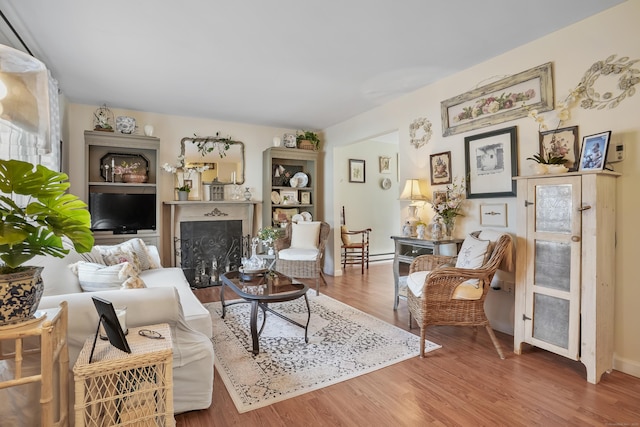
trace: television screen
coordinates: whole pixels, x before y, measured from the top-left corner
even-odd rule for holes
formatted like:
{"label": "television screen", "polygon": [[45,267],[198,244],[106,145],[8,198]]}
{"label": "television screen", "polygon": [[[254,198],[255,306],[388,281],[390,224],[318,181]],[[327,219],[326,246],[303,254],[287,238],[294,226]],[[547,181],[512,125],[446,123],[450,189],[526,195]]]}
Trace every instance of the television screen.
{"label": "television screen", "polygon": [[114,231],[114,234],[123,233],[134,233],[138,230],[156,230],[156,194],[133,194],[111,193],[90,193],[89,200],[89,211],[91,215],[91,229],[94,231]]}

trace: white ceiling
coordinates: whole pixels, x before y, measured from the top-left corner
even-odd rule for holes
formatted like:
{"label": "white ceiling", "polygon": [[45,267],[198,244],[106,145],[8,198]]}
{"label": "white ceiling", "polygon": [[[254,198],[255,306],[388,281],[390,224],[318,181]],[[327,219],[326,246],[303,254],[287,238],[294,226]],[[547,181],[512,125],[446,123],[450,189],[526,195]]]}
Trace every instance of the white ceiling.
{"label": "white ceiling", "polygon": [[189,116],[296,129],[322,129],[366,111],[399,96],[488,59],[622,2],[623,0],[395,0],[236,0],[232,1],[210,0],[120,0],[98,1],[62,0],[0,0],[0,9],[36,57],[46,63],[71,102],[183,116]]}

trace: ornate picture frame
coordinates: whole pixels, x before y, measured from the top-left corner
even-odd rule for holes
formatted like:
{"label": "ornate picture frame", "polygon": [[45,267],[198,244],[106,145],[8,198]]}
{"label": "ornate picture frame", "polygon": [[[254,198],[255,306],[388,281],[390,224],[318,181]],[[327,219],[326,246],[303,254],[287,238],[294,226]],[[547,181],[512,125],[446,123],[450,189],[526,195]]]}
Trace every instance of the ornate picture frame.
{"label": "ornate picture frame", "polygon": [[507,203],[492,203],[488,204],[480,204],[480,225],[487,227],[507,227]]}
{"label": "ornate picture frame", "polygon": [[549,154],[558,157],[563,157],[568,160],[564,165],[571,171],[577,171],[578,167],[579,148],[578,135],[578,126],[573,126],[549,131],[539,132],[540,154],[543,158],[548,158]]}
{"label": "ornate picture frame", "polygon": [[465,137],[465,157],[467,182],[466,188],[467,198],[471,199],[476,198],[515,197],[517,193],[516,183],[512,178],[517,175],[517,147],[516,126]]}
{"label": "ornate picture frame", "polygon": [[451,151],[439,153],[430,155],[430,171],[431,185],[450,184],[452,183],[451,165]]}
{"label": "ornate picture frame", "polygon": [[552,110],[554,103],[552,75],[552,66],[550,62],[486,85],[441,102],[441,109],[443,132],[443,136],[448,136],[524,117],[533,109],[543,112]]}
{"label": "ornate picture frame", "polygon": [[365,170],[365,160],[349,159],[349,182],[354,183],[366,183]]}

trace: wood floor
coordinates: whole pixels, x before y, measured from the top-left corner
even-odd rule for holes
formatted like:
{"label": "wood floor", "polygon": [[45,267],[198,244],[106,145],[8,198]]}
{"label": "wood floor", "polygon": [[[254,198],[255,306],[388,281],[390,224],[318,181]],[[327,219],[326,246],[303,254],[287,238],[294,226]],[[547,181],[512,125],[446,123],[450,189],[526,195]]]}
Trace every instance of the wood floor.
{"label": "wood floor", "polygon": [[[640,426],[640,379],[616,371],[604,375],[598,386],[586,382],[586,372],[582,364],[536,348],[529,348],[520,356],[514,354],[512,336],[496,333],[506,355],[505,361],[499,358],[484,329],[475,334],[473,328],[434,326],[427,329],[427,339],[444,346],[421,359],[417,357],[329,387],[243,414],[238,413],[217,372],[214,380],[213,403],[209,409],[176,415],[177,426],[416,426],[420,425],[547,426]],[[408,329],[407,305],[402,300],[397,311],[393,311],[392,267],[390,263],[372,265],[363,276],[357,268],[349,268],[343,277],[327,277],[328,287],[321,286],[321,292],[404,329]],[[218,301],[218,287],[194,291],[202,302]]]}

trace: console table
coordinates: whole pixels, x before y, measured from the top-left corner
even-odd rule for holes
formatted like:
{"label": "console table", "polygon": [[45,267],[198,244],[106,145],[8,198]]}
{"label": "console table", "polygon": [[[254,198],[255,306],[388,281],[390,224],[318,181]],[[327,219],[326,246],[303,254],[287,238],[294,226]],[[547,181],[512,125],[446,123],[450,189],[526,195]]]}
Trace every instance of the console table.
{"label": "console table", "polygon": [[[394,310],[397,310],[400,297],[406,298],[406,293],[401,294],[401,286],[400,282],[404,277],[400,277],[400,264],[410,264],[418,256],[428,254],[440,255],[442,251],[448,248],[447,254],[452,255],[456,255],[464,239],[455,239],[455,238],[436,240],[426,239],[420,239],[415,237],[391,236],[395,243],[395,249],[393,266],[395,291],[394,296]],[[406,283],[402,288],[406,291]]]}

